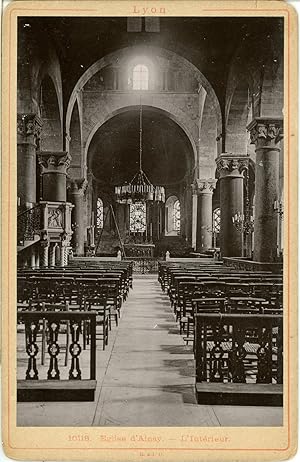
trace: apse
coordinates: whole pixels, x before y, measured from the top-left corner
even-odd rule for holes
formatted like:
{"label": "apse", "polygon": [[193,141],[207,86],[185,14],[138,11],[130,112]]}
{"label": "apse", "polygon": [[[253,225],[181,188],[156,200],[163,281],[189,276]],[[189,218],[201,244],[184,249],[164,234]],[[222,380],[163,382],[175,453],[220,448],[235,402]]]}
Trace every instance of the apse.
{"label": "apse", "polygon": [[[186,134],[177,124],[163,113],[152,108],[143,106],[142,167],[151,182],[166,186],[180,184],[192,170],[194,165],[192,147]],[[97,180],[114,185],[130,182],[139,169],[139,108],[134,108],[117,115],[109,120],[98,129],[91,142],[88,154],[88,166]]]}

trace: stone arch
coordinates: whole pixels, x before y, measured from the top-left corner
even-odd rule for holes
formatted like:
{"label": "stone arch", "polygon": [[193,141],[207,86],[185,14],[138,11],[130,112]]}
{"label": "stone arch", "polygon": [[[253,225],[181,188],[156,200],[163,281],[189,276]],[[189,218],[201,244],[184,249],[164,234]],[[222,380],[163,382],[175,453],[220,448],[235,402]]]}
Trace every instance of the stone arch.
{"label": "stone arch", "polygon": [[[119,114],[132,110],[138,110],[140,106],[134,105],[130,106],[122,107],[114,111],[108,115],[103,120],[98,122],[93,128],[89,135],[84,147],[82,163],[82,169],[87,168],[88,154],[90,144],[95,134],[103,124]],[[189,132],[187,132],[186,128],[183,123],[183,121],[179,120],[170,113],[157,107],[150,105],[145,106],[149,107],[154,110],[165,115],[176,123],[183,131],[186,135],[192,147],[194,157],[192,160],[192,165],[195,166],[197,161],[197,149],[196,144],[193,138]],[[85,176],[88,171],[85,172]]]}
{"label": "stone arch", "polygon": [[[167,101],[158,94],[155,99],[151,97],[151,90],[143,94],[144,102],[143,104],[152,106],[165,111],[177,123],[181,126],[192,142],[193,148],[198,161],[195,165],[199,171],[199,158],[206,149],[200,149],[200,140],[206,136],[206,124],[202,124],[203,108],[206,101],[210,104],[206,104],[213,116],[213,121],[216,133],[221,133],[222,122],[220,104],[213,88],[206,78],[195,65],[178,54],[162,48],[150,46],[142,47],[137,46],[133,47],[127,47],[105,56],[96,62],[85,71],[76,84],[69,99],[66,115],[66,149],[69,149],[68,138],[70,131],[71,115],[76,99],[82,97],[84,87],[93,76],[102,69],[108,66],[114,66],[117,59],[118,65],[123,62],[129,54],[129,62],[133,54],[140,56],[145,54],[153,57],[153,63],[158,62],[160,56],[165,59],[169,60],[172,66],[183,66],[194,76],[198,86],[198,92],[187,96],[184,104],[180,101],[174,103],[173,97],[169,96]],[[92,127],[82,126],[82,131],[84,135],[88,133],[83,140],[83,157],[86,157],[86,152],[91,136],[99,127],[103,123],[110,118],[113,113],[128,105],[128,98],[125,98],[122,104],[117,104],[115,99],[111,98],[108,105],[106,100],[104,104],[99,101],[95,104],[99,109],[99,103],[102,111],[106,111],[106,115],[102,116],[103,121],[96,121],[96,116],[91,118],[91,123]],[[215,136],[210,136],[209,140],[210,146],[209,152],[212,153],[213,161],[204,158],[204,165],[213,163],[215,156]],[[139,101],[139,95],[135,95],[133,91],[130,97],[130,105],[137,105]]]}
{"label": "stone arch", "polygon": [[205,88],[206,92],[212,96],[214,108],[216,110],[218,122],[221,129],[221,111],[218,99],[213,88],[209,82],[196,66],[182,56],[168,50],[158,47],[151,46],[141,47],[135,46],[137,47],[127,47],[107,55],[102,58],[89,67],[79,79],[74,88],[70,97],[67,109],[66,120],[66,130],[68,134],[72,109],[76,99],[77,93],[81,90],[91,77],[104,67],[115,63],[115,59],[122,60],[127,51],[132,51],[137,50],[137,53],[146,52],[155,57],[161,55],[170,60],[174,65],[178,61],[182,63],[195,74],[199,83]]}
{"label": "stone arch", "polygon": [[51,79],[55,89],[58,105],[60,118],[61,122],[61,126],[63,127],[63,104],[62,83],[61,74],[60,63],[55,50],[53,46],[46,37],[42,43],[46,45],[43,48],[43,56],[39,56],[39,58],[36,62],[32,69],[31,79],[32,85],[32,90],[33,100],[35,104],[39,107],[40,97],[40,89],[43,81],[47,76]]}

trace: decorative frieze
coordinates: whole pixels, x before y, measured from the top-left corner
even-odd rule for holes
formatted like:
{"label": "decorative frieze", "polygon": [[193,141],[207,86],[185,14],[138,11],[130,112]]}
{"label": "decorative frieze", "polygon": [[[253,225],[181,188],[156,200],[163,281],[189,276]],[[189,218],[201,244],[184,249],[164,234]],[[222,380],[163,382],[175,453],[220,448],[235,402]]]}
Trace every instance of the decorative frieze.
{"label": "decorative frieze", "polygon": [[65,203],[41,201],[42,215],[42,220],[41,225],[44,233],[48,236],[49,242],[60,242],[62,238],[64,232],[70,236],[72,235],[71,222],[71,213],[74,206],[70,203],[67,202]]}
{"label": "decorative frieze", "polygon": [[67,170],[70,165],[72,157],[68,152],[62,151],[57,152],[47,151],[41,151],[38,157],[38,161],[42,168],[42,173],[62,173],[66,174]]}
{"label": "decorative frieze", "polygon": [[63,227],[63,209],[60,208],[56,206],[54,207],[48,207],[48,229],[59,229]]}
{"label": "decorative frieze", "polygon": [[255,119],[248,125],[247,129],[250,133],[250,137],[251,143],[257,145],[260,141],[260,144],[273,146],[277,144],[283,137],[283,118],[270,118],[260,117]]}

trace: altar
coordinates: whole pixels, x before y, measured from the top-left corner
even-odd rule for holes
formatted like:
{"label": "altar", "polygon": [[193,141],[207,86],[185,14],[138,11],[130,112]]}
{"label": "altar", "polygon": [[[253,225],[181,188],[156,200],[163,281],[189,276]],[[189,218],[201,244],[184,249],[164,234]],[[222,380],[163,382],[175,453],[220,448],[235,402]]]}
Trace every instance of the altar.
{"label": "altar", "polygon": [[139,244],[135,243],[131,243],[129,244],[124,244],[124,248],[126,257],[154,257],[154,253],[155,245],[151,243],[141,243]]}

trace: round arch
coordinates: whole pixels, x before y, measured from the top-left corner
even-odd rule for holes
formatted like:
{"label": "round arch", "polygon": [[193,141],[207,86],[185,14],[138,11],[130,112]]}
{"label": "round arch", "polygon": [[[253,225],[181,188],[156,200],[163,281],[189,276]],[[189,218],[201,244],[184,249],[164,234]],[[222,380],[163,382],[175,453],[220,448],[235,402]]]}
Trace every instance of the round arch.
{"label": "round arch", "polygon": [[[221,134],[222,121],[221,110],[219,102],[214,89],[206,78],[200,71],[200,70],[189,61],[183,57],[171,51],[158,47],[149,46],[145,47],[126,47],[111,53],[103,57],[88,68],[79,79],[74,88],[70,97],[67,109],[66,118],[67,150],[68,148],[68,137],[70,129],[70,124],[72,112],[78,93],[91,78],[104,67],[114,64],[118,57],[118,61],[122,61],[127,54],[135,52],[138,54],[145,53],[154,56],[162,56],[176,64],[176,62],[180,63],[187,67],[195,76],[200,86],[204,87],[207,94],[212,100],[213,108],[216,115],[217,129]],[[174,118],[175,116],[175,110],[174,112]]]}
{"label": "round arch", "polygon": [[[109,114],[109,116],[100,121],[95,125],[90,133],[84,148],[83,165],[86,170],[83,172],[85,177],[87,174],[87,160],[89,148],[91,142],[95,134],[103,124],[104,124],[114,117],[125,112],[133,110],[138,110],[140,106],[134,105],[129,105],[131,106],[126,106],[118,109]],[[193,138],[181,121],[172,114],[155,106],[152,106],[148,104],[142,106],[145,108],[150,108],[161,114],[163,114],[172,120],[180,127],[187,137],[192,147],[193,153],[193,161],[194,169],[197,161],[197,147],[195,142]]]}

